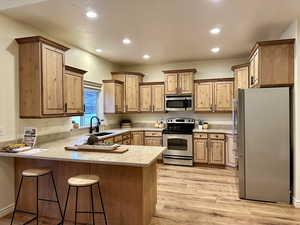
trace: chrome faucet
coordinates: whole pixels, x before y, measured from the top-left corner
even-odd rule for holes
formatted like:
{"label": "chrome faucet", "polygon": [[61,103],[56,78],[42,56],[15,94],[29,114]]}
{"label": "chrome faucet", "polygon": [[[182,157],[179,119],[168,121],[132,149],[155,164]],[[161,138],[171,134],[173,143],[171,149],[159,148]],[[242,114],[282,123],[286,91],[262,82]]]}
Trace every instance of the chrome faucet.
{"label": "chrome faucet", "polygon": [[[100,127],[101,123],[99,118],[97,116],[93,116],[92,118],[91,116],[90,123],[89,133],[92,134],[93,132],[94,129],[98,134]],[[93,124],[92,124],[94,117],[97,121],[97,125],[94,127],[93,128]]]}

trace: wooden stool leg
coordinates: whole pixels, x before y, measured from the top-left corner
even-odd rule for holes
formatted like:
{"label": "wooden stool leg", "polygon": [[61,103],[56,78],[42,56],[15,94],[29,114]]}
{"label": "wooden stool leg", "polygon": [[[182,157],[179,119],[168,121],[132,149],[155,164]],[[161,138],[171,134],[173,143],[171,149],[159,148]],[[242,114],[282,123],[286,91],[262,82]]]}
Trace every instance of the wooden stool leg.
{"label": "wooden stool leg", "polygon": [[37,207],[36,216],[36,224],[38,225],[39,217],[39,177],[36,177],[36,189],[37,187],[36,200]]}
{"label": "wooden stool leg", "polygon": [[64,224],[64,220],[66,215],[67,206],[70,192],[70,186],[68,186],[68,189],[66,201],[65,205],[64,212],[62,219],[62,223],[61,224],[63,225]]}
{"label": "wooden stool leg", "polygon": [[92,211],[93,221],[93,225],[95,225],[95,215],[94,208],[93,193],[93,189],[91,184],[90,188],[91,196]]}
{"label": "wooden stool leg", "polygon": [[10,225],[14,224],[13,223],[14,218],[15,216],[17,205],[19,198],[20,193],[23,181],[23,178],[25,177],[22,176],[19,187],[16,200],[14,208],[13,214]]}
{"label": "wooden stool leg", "polygon": [[57,202],[59,208],[60,216],[61,214],[61,219],[63,219],[63,216],[61,207],[58,196],[56,186],[53,175],[53,172],[50,173],[52,174],[50,174],[54,188],[55,193]]}
{"label": "wooden stool leg", "polygon": [[107,221],[106,212],[105,214],[105,209],[102,197],[99,183],[98,181],[98,189],[101,201],[101,203],[103,211],[105,222],[106,225],[108,225]]}
{"label": "wooden stool leg", "polygon": [[78,201],[78,187],[76,187],[76,193],[75,208],[75,225],[77,225],[77,215]]}

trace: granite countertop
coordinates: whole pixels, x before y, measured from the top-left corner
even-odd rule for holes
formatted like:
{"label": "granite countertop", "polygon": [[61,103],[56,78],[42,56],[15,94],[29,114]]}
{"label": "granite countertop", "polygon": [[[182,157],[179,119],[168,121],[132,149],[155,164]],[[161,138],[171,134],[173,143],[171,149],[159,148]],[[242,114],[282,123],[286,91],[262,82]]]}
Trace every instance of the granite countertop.
{"label": "granite countertop", "polygon": [[162,152],[166,150],[166,147],[143,146],[136,146],[130,145],[128,151],[120,154],[116,153],[84,152],[66,151],[63,147],[75,144],[80,144],[85,142],[88,137],[87,135],[83,135],[79,136],[75,136],[39,145],[37,148],[42,149],[48,149],[44,151],[38,151],[32,150],[27,152],[19,153],[5,153],[1,152],[0,157],[14,157],[23,158],[42,159],[46,160],[67,161],[80,162],[101,164],[112,165],[118,165],[140,167],[146,167],[150,165],[159,157]]}

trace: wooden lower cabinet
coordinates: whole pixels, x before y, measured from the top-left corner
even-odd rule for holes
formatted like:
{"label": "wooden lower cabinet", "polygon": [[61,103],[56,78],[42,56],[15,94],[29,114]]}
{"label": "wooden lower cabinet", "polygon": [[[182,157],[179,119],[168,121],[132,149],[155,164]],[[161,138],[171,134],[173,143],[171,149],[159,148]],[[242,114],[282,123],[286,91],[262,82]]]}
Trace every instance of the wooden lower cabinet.
{"label": "wooden lower cabinet", "polygon": [[147,146],[162,146],[162,138],[160,137],[145,137],[144,141],[144,145]]}
{"label": "wooden lower cabinet", "polygon": [[227,135],[226,138],[226,165],[232,167],[237,167],[237,148],[235,142],[234,144],[233,136],[231,135]]}
{"label": "wooden lower cabinet", "polygon": [[209,140],[209,164],[221,165],[225,165],[225,141],[223,140]]}
{"label": "wooden lower cabinet", "polygon": [[136,132],[131,132],[131,145],[144,145],[144,131],[134,131]]}
{"label": "wooden lower cabinet", "polygon": [[199,163],[208,163],[208,140],[206,139],[195,139],[194,142],[194,162]]}

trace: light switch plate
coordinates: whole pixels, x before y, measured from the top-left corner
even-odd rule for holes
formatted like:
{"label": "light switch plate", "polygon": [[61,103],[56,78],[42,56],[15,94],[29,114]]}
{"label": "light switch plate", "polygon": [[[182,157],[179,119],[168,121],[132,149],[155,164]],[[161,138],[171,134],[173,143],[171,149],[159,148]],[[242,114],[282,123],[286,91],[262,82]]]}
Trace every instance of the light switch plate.
{"label": "light switch plate", "polygon": [[4,127],[0,127],[0,136],[4,136],[5,134],[5,132]]}

